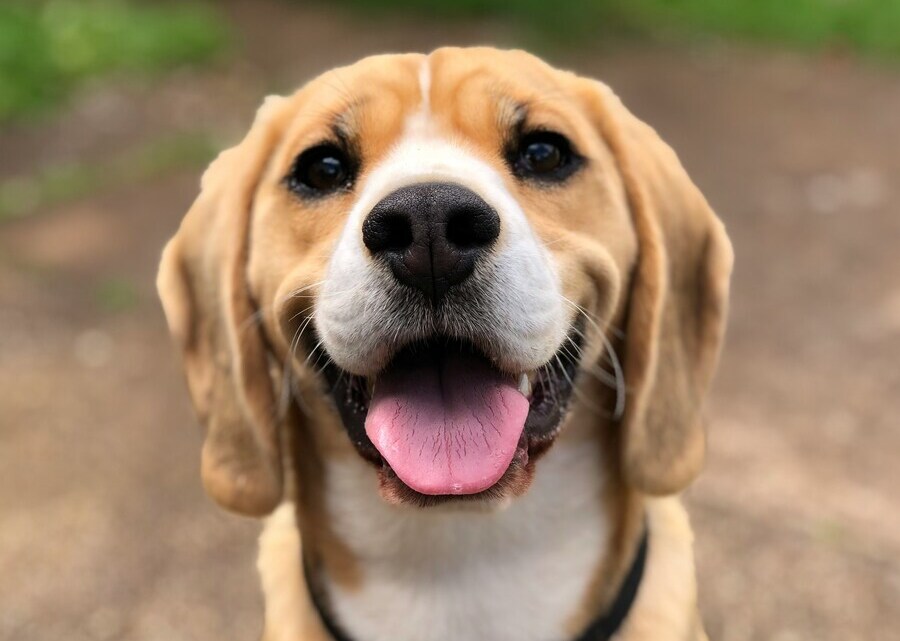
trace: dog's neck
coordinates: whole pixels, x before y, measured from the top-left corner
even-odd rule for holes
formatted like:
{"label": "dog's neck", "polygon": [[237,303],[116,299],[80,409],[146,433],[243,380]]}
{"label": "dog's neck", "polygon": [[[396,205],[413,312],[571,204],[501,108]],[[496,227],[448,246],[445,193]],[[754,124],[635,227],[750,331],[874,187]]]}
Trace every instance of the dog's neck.
{"label": "dog's neck", "polygon": [[616,536],[609,497],[606,459],[594,431],[572,428],[540,459],[532,486],[525,495],[502,505],[453,504],[427,509],[390,505],[380,497],[372,467],[357,457],[327,460],[324,464],[323,502],[331,533],[351,557],[357,579],[351,582],[339,580],[340,572],[321,559],[318,576],[333,615],[352,638],[367,641],[407,638],[428,641],[452,638],[529,641],[574,638],[596,612],[605,577],[610,573],[610,560]]}

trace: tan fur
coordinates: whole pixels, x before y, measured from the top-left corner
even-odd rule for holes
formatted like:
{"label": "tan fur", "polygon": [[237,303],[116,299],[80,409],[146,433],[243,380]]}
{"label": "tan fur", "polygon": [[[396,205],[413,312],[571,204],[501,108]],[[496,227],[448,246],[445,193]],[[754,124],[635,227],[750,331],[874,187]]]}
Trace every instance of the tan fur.
{"label": "tan fur", "polygon": [[[322,75],[289,97],[267,100],[245,140],[216,159],[204,176],[201,193],[164,252],[157,284],[171,331],[181,348],[191,396],[206,434],[202,458],[203,482],[210,495],[226,509],[257,516],[271,513],[260,541],[259,568],[266,597],[266,641],[314,641],[328,639],[307,596],[300,555],[316,560],[332,583],[341,608],[359,602],[377,610],[376,569],[357,523],[378,523],[391,513],[379,498],[375,471],[360,459],[323,392],[320,379],[293,340],[317,311],[332,255],[346,229],[349,214],[364,193],[378,198],[372,183],[379,172],[400,146],[454,150],[456,160],[470,158],[514,201],[551,260],[572,320],[583,310],[589,318],[583,361],[589,366],[608,357],[603,337],[622,355],[627,393],[620,421],[608,417],[616,395],[586,374],[551,457],[535,462],[533,489],[509,498],[512,508],[489,513],[478,536],[489,542],[491,522],[505,528],[524,527],[519,502],[537,515],[552,514],[553,492],[574,492],[573,502],[595,501],[577,525],[604,546],[567,588],[582,594],[551,620],[563,622],[557,634],[574,636],[611,601],[631,562],[645,517],[651,532],[647,569],[635,605],[617,638],[621,641],[705,640],[698,616],[690,528],[677,494],[699,473],[704,459],[703,400],[714,371],[724,331],[732,253],[724,228],[669,148],[605,86],[552,68],[524,52],[487,49],[441,49],[429,55],[377,56]],[[562,185],[548,189],[515,179],[506,164],[504,144],[523,105],[530,125],[555,130],[572,140],[587,165]],[[349,137],[363,161],[353,188],[317,201],[300,200],[285,188],[283,179],[301,150],[332,137],[335,126]],[[568,489],[564,462],[574,451],[590,474]],[[404,513],[413,533],[435,531],[428,516]],[[348,505],[368,512],[355,519],[340,518]],[[570,550],[560,563],[577,564],[581,550]],[[282,389],[293,389],[296,402],[281,403]],[[509,594],[531,598],[520,581]],[[529,608],[523,618],[541,616],[539,608]],[[534,523],[538,535],[554,523]],[[348,476],[335,483],[335,469]],[[385,348],[372,359],[388,358]]]}
{"label": "tan fur", "polygon": [[692,641],[702,639],[702,630],[696,627],[697,619],[696,584],[692,546],[693,536],[686,513],[679,500],[673,497],[648,499],[646,505],[647,520],[652,536],[644,578],[631,614],[626,621],[618,636],[616,641],[646,641],[665,639]]}
{"label": "tan fur", "polygon": [[243,324],[257,312],[248,291],[244,272],[249,249],[247,239],[255,190],[276,134],[270,122],[281,104],[271,101],[261,108],[254,126],[240,145],[221,154],[204,175],[201,194],[183,221],[180,231],[165,248],[157,283],[172,333],[183,348],[185,369],[195,409],[208,431],[202,458],[202,475],[207,491],[225,507],[257,516],[271,511],[281,499],[281,466],[272,390],[263,338],[253,326],[246,332]]}
{"label": "tan fur", "polygon": [[263,591],[266,596],[265,611],[265,631],[264,641],[284,641],[302,639],[310,641],[325,641],[329,638],[318,622],[314,612],[309,607],[309,597],[302,573],[297,571],[301,564],[301,542],[294,514],[295,508],[294,503],[286,502],[267,518],[264,530],[259,541],[258,569],[261,577]]}
{"label": "tan fur", "polygon": [[666,495],[684,488],[700,471],[706,446],[700,415],[703,398],[715,368],[725,324],[732,251],[723,227],[680,164],[674,152],[646,125],[631,115],[609,89],[591,82],[585,92],[600,129],[617,159],[629,199],[640,246],[640,256],[632,283],[625,361],[626,384],[632,392],[626,404],[625,472],[633,484],[649,494]]}

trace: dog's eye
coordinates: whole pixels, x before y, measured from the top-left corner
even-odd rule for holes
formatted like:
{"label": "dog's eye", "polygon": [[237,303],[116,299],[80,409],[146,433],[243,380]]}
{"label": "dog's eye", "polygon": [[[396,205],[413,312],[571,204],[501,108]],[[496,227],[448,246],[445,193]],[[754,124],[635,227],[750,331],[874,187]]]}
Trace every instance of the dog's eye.
{"label": "dog's eye", "polygon": [[549,180],[561,180],[568,176],[573,168],[574,155],[567,139],[562,135],[551,132],[535,132],[526,135],[521,139],[518,148],[518,152],[513,162],[513,167],[516,173],[522,177]]}
{"label": "dog's eye", "polygon": [[288,179],[288,185],[293,191],[310,195],[321,195],[348,186],[352,178],[351,166],[349,160],[344,152],[336,146],[329,144],[323,144],[311,148],[301,153],[295,162]]}
{"label": "dog's eye", "polygon": [[530,170],[535,173],[546,173],[552,171],[558,167],[562,160],[562,152],[558,146],[548,141],[536,141],[530,143],[524,150],[522,156],[523,164]]}

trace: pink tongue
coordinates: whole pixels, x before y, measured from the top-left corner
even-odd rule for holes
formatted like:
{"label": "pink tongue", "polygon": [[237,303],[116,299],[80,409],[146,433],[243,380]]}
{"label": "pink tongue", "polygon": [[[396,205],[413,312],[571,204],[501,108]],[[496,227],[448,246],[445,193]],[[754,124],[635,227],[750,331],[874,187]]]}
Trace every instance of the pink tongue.
{"label": "pink tongue", "polygon": [[488,489],[500,479],[511,463],[528,414],[529,402],[516,388],[511,380],[481,359],[466,355],[448,354],[433,362],[395,369],[384,374],[378,379],[365,424],[367,435],[401,480],[414,490],[429,495],[472,494]]}

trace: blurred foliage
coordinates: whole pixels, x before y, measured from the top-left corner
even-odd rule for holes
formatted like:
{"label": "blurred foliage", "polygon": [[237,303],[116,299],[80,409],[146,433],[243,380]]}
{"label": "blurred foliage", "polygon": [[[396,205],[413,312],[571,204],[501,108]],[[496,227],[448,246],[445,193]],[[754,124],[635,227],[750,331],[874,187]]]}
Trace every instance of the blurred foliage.
{"label": "blurred foliage", "polygon": [[27,114],[63,99],[80,80],[112,71],[147,73],[171,68],[182,63],[206,60],[222,48],[227,39],[226,25],[210,7],[191,2],[153,5],[116,0],[4,0],[0,6],[0,121]]}
{"label": "blurred foliage", "polygon": [[612,35],[675,36],[680,38],[713,35],[736,37],[809,49],[847,49],[882,58],[900,58],[900,0],[560,0],[555,2],[544,0],[341,0],[344,4],[363,11],[374,12],[400,11],[431,16],[462,17],[494,16],[528,29],[531,33],[561,43],[583,44],[593,38],[598,40]]}
{"label": "blurred foliage", "polygon": [[564,39],[582,44],[593,34],[601,30],[605,33],[612,31],[611,26],[621,29],[632,27],[621,19],[625,16],[617,9],[628,0],[385,0],[330,0],[329,6],[342,4],[358,11],[374,15],[391,13],[455,19],[493,17],[502,19],[513,27],[524,27],[533,35],[558,41]]}
{"label": "blurred foliage", "polygon": [[677,27],[771,42],[778,42],[809,49],[835,48],[852,50],[879,57],[900,57],[900,0],[630,0],[622,0],[630,9],[633,19],[660,27],[667,22]]}
{"label": "blurred foliage", "polygon": [[194,168],[210,161],[221,146],[212,136],[198,133],[176,135],[166,138],[159,139],[95,163],[73,162],[46,167],[33,174],[11,178],[0,182],[0,221],[27,215],[41,208],[82,197],[108,187],[130,185],[182,168]]}
{"label": "blurred foliage", "polygon": [[96,285],[94,293],[95,301],[101,310],[108,313],[124,312],[133,309],[139,301],[138,289],[132,281],[119,277],[112,277],[103,280]]}

